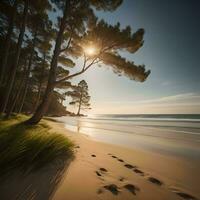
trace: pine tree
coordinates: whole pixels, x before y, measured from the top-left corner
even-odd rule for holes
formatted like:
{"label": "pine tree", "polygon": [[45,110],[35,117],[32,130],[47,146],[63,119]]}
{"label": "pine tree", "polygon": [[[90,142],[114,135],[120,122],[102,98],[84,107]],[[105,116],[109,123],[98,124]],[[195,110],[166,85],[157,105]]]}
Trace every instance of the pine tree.
{"label": "pine tree", "polygon": [[[0,45],[6,47],[0,49],[0,76],[4,78],[0,87],[0,95],[4,98],[0,98],[0,106],[5,103],[5,97],[7,96],[8,92],[7,88],[10,83],[8,80],[9,77],[14,76],[13,81],[12,79],[13,84],[8,100],[6,108],[7,117],[11,114],[14,109],[17,112],[25,111],[29,113],[34,111],[34,110],[40,102],[43,97],[47,82],[52,40],[55,36],[55,31],[52,27],[52,23],[47,12],[52,9],[50,0],[45,0],[41,1],[39,0],[29,1],[26,23],[24,23],[25,31],[22,38],[23,38],[20,48],[16,48],[21,30],[22,24],[25,20],[23,16],[24,7],[26,0],[14,0],[10,1],[2,0],[0,3]],[[56,75],[61,78],[65,76],[63,75],[69,74],[69,71],[58,66]],[[54,104],[56,101],[60,105],[60,95],[54,95]],[[65,87],[67,82],[63,83],[57,84],[56,88]],[[6,58],[4,50],[8,50],[8,54],[7,63],[2,65],[2,63],[5,63]],[[18,57],[18,62],[17,66],[15,64],[17,54],[21,56]],[[61,63],[66,64],[66,60],[61,58]],[[15,76],[13,73],[13,65],[16,66],[15,70]],[[61,111],[64,107],[58,105],[61,114]],[[10,43],[10,49],[8,46],[8,40]],[[6,67],[3,70],[2,66]]]}
{"label": "pine tree", "polygon": [[83,110],[90,109],[90,105],[89,100],[90,102],[90,97],[88,91],[88,86],[86,81],[84,80],[83,80],[79,82],[77,86],[74,86],[72,91],[70,91],[66,92],[66,95],[71,97],[72,98],[72,102],[71,100],[70,105],[74,105],[78,106],[78,110],[77,115],[80,115],[80,111]]}
{"label": "pine tree", "polygon": [[[41,39],[48,35],[52,25],[50,20],[49,19],[47,14],[46,11],[52,8],[47,0],[42,2],[44,3],[42,4],[38,1],[30,2],[29,6],[28,19],[26,23],[26,27],[29,31],[28,38],[27,36],[26,42],[24,39],[24,45],[28,45],[29,55],[28,63],[24,84],[24,89],[23,91],[21,104],[19,106],[19,112],[23,106],[26,96],[29,84],[29,78],[31,73],[32,67],[35,58],[37,61],[37,45],[41,43]],[[6,116],[9,117],[14,108],[17,101],[17,99],[11,97],[14,90],[13,86],[13,90],[9,96],[9,105],[6,111]],[[21,92],[22,87],[16,88],[17,92],[16,98],[20,96],[19,95],[22,91]],[[17,68],[14,70],[20,70],[20,66],[18,61]],[[13,82],[16,82],[15,78],[17,78],[15,76]],[[21,51],[23,47],[19,50]],[[19,59],[20,61],[20,56]]]}
{"label": "pine tree", "polygon": [[[18,112],[21,112],[22,109],[26,98],[28,87],[29,87],[30,79],[31,71],[36,69],[33,68],[37,68],[41,73],[41,80],[39,80],[39,85],[40,85],[38,89],[39,91],[37,95],[37,100],[33,109],[35,110],[35,106],[37,106],[40,98],[41,93],[41,89],[44,81],[42,77],[48,74],[44,72],[46,71],[48,67],[47,61],[46,63],[51,47],[50,41],[51,42],[53,37],[53,33],[52,24],[48,17],[48,15],[43,11],[35,14],[36,15],[32,15],[29,26],[32,31],[33,37],[30,41],[27,42],[30,50],[29,60],[24,90],[22,99]],[[38,60],[39,58],[39,63],[37,62]],[[40,66],[39,69],[37,66]],[[35,63],[33,62],[36,62],[36,66]],[[34,60],[35,57],[35,61]]]}
{"label": "pine tree", "polygon": [[[69,80],[84,73],[89,69],[98,65],[102,67],[107,66],[120,76],[125,76],[132,80],[144,82],[151,72],[145,69],[145,65],[138,65],[122,56],[121,51],[133,54],[143,46],[144,29],[139,29],[134,33],[129,26],[122,28],[118,22],[116,25],[109,25],[105,21],[96,19],[95,10],[113,11],[121,5],[122,0],[101,0],[97,1],[91,0],[36,0],[32,1],[28,0],[15,0],[9,1],[1,0],[0,5],[0,28],[2,30],[0,34],[0,44],[6,44],[5,51],[0,50],[0,61],[3,67],[0,73],[0,79],[6,80],[6,85],[0,88],[0,93],[3,98],[0,99],[1,107],[1,112],[7,112],[8,117],[14,109],[20,112],[22,111],[31,112],[35,111],[33,117],[26,122],[29,124],[37,124],[46,112],[53,96],[54,100],[58,98],[60,104],[64,99],[63,90],[72,86]],[[58,13],[57,23],[54,19],[51,21],[50,12],[54,10]],[[82,61],[82,66],[77,60]],[[72,73],[70,68],[75,68]],[[41,46],[49,46],[46,49]]]}
{"label": "pine tree", "polygon": [[[87,70],[87,68],[73,75],[68,75],[67,77],[61,79],[61,81],[57,81],[56,72],[60,54],[64,53],[70,55],[68,54],[75,56],[79,56],[80,54],[79,50],[81,50],[76,42],[87,30],[92,23],[96,19],[93,11],[91,7],[98,9],[98,10],[111,11],[115,10],[122,2],[122,0],[105,0],[95,1],[91,0],[89,1],[85,0],[81,1],[76,0],[72,1],[68,0],[63,1],[51,0],[56,4],[59,9],[63,11],[63,16],[59,20],[59,27],[56,38],[54,50],[51,62],[49,77],[47,87],[42,101],[32,118],[27,121],[28,124],[35,124],[39,122],[45,113],[48,107],[53,91],[57,84],[61,82],[69,79],[82,73]],[[68,62],[68,65],[74,66],[74,62],[70,59],[65,57],[65,61]],[[63,49],[62,44],[67,44]],[[73,45],[73,49],[69,46]],[[76,51],[72,50],[76,47]]]}
{"label": "pine tree", "polygon": [[[8,14],[8,16],[7,16],[9,20],[8,21],[8,25],[7,30],[6,37],[4,45],[4,54],[2,56],[1,66],[0,75],[0,85],[3,85],[4,83],[5,69],[6,69],[9,53],[10,48],[11,44],[11,37],[13,33],[15,18],[16,20],[17,8],[18,4],[18,0],[15,0],[12,6],[10,3],[11,2],[6,2],[2,1],[0,6],[2,7],[2,8],[1,12],[4,12],[3,14]],[[8,13],[4,11],[8,9],[8,6],[10,11],[9,13]],[[0,22],[1,24],[5,24],[1,21]]]}
{"label": "pine tree", "polygon": [[28,12],[29,4],[29,0],[25,0],[24,3],[24,5],[22,17],[22,21],[20,26],[20,30],[17,43],[16,51],[13,65],[12,66],[10,71],[10,75],[8,79],[4,96],[2,105],[1,112],[4,113],[8,104],[9,99],[11,92],[11,91],[13,87],[16,74],[19,61],[20,54],[21,52],[21,48],[25,32],[26,23],[27,23]]}

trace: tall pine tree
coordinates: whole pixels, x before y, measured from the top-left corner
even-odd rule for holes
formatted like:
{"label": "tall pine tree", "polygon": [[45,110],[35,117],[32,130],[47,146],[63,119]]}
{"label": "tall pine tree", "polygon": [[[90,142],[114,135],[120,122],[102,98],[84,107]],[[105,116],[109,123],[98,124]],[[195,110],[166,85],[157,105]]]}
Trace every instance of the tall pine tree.
{"label": "tall pine tree", "polygon": [[68,104],[73,105],[74,105],[78,107],[77,115],[80,115],[80,111],[83,110],[90,109],[90,97],[88,91],[88,86],[86,81],[84,80],[83,80],[79,82],[77,86],[74,86],[72,91],[70,91],[66,92],[66,95],[71,97],[72,99],[72,101]]}

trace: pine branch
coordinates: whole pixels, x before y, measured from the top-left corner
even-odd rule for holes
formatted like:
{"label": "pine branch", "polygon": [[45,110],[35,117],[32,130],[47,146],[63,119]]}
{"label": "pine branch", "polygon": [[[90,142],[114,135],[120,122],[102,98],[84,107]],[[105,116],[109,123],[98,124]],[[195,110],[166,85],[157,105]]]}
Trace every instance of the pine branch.
{"label": "pine branch", "polygon": [[98,59],[98,57],[95,57],[92,62],[88,65],[86,66],[88,67],[85,67],[86,65],[85,61],[84,63],[81,71],[75,73],[65,77],[61,79],[56,81],[55,84],[58,84],[62,82],[70,79],[76,76],[80,75],[89,69],[92,65],[96,64],[101,61],[100,58],[97,62],[96,59]]}
{"label": "pine branch", "polygon": [[60,50],[60,54],[61,53],[67,50],[69,47],[71,43],[72,37],[69,38],[69,39],[66,47]]}

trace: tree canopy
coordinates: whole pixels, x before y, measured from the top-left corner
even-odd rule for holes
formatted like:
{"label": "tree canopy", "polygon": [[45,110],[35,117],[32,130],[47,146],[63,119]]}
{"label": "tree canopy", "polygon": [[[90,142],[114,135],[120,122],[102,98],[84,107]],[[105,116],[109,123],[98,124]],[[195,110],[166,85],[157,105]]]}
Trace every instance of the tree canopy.
{"label": "tree canopy", "polygon": [[[96,11],[113,12],[122,4],[122,0],[42,0],[44,1],[37,0],[33,1],[27,0],[16,0],[8,1],[2,0],[0,3],[0,45],[5,47],[5,49],[0,48],[0,93],[3,98],[0,99],[0,113],[7,113],[8,118],[12,112],[20,112],[33,113],[33,115],[27,123],[32,124],[38,123],[45,113],[50,112],[50,108],[56,112],[57,108],[61,114],[66,109],[62,104],[68,94],[65,90],[75,87],[70,83],[71,79],[84,73],[92,67],[98,66],[105,67],[109,67],[113,72],[119,76],[125,76],[130,79],[140,82],[144,82],[150,74],[150,70],[146,70],[145,65],[141,64],[137,64],[133,61],[126,58],[125,54],[133,54],[143,46],[144,42],[144,29],[139,29],[134,32],[130,26],[122,28],[119,22],[114,25],[110,25],[105,21],[97,18]],[[79,86],[76,89],[84,85],[88,87],[86,81],[81,81]],[[77,92],[75,90],[70,93],[76,96]],[[85,103],[85,107],[89,106],[89,101]],[[52,102],[57,105],[53,107]],[[81,104],[84,105],[84,99]]]}

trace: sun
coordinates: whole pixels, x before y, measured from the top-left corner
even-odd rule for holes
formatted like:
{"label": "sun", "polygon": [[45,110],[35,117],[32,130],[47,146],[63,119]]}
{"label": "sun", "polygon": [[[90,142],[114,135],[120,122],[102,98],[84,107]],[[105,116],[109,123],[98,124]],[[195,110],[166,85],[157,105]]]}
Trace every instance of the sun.
{"label": "sun", "polygon": [[95,55],[97,50],[96,49],[95,47],[91,46],[87,47],[86,46],[85,51],[86,55],[91,56]]}

